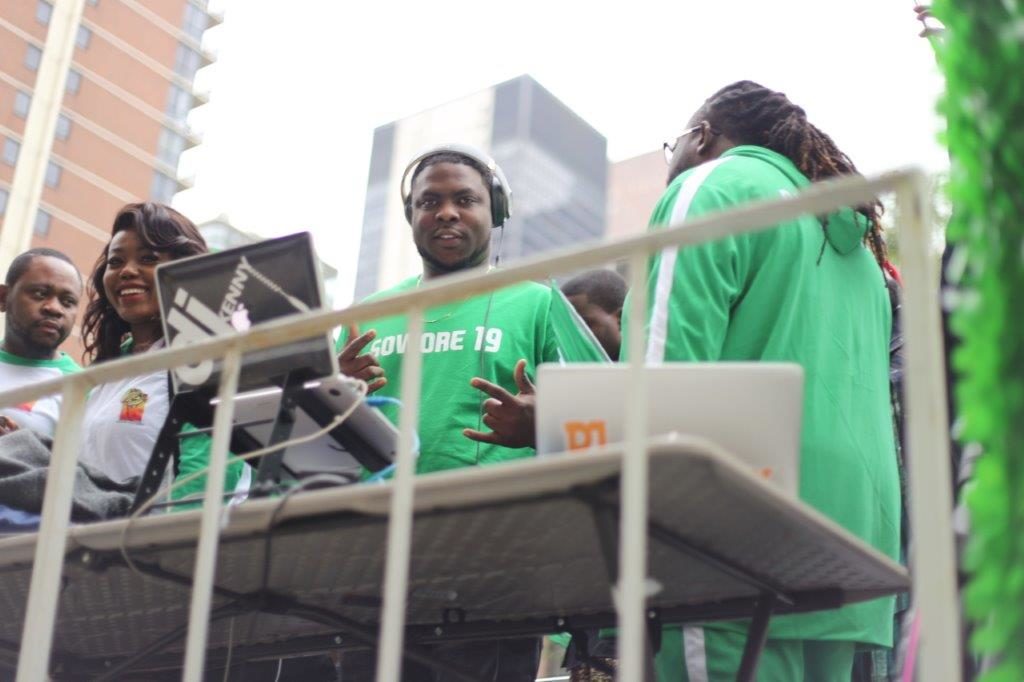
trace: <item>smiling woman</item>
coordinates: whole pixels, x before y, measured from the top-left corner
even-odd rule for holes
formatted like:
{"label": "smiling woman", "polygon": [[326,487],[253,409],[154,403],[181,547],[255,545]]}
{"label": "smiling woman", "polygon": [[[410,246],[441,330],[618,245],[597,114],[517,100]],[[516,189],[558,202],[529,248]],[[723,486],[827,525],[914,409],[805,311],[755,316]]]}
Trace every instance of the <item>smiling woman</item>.
{"label": "smiling woman", "polygon": [[[183,215],[168,206],[152,203],[128,204],[115,216],[111,239],[101,253],[90,278],[91,298],[83,323],[86,352],[93,362],[104,362],[128,355],[157,349],[163,346],[163,331],[156,286],[156,268],[161,263],[207,252],[207,246],[194,224]],[[124,481],[142,474],[170,410],[170,389],[166,371],[101,385],[90,393],[86,407],[80,460],[116,481]],[[182,438],[176,472],[180,477],[204,467],[208,458],[209,436]],[[230,466],[227,483],[233,490],[242,470],[241,462]],[[198,478],[183,494],[202,489],[206,482]]]}
{"label": "smiling woman", "polygon": [[142,352],[163,336],[155,286],[155,268],[159,263],[208,252],[206,243],[192,222],[170,207],[153,203],[128,204],[115,217],[110,241],[100,254],[90,278],[91,299],[82,322],[87,357],[93,362],[101,362],[119,357],[125,352],[124,343],[129,340],[128,352]]}

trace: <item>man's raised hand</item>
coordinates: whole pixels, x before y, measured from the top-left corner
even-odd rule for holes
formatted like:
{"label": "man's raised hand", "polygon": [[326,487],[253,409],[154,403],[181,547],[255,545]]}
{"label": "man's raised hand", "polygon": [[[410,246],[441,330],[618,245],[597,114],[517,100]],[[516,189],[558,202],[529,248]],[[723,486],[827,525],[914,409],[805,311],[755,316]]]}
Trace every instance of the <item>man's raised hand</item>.
{"label": "man's raised hand", "polygon": [[347,376],[365,381],[368,387],[367,392],[371,393],[378,390],[388,383],[385,372],[373,354],[369,353],[360,355],[361,351],[376,337],[376,331],[372,329],[361,335],[357,326],[353,324],[348,327],[348,340],[338,357],[340,371]]}
{"label": "man's raised hand", "polygon": [[479,377],[473,378],[469,384],[490,396],[483,404],[483,424],[490,428],[490,433],[467,428],[463,430],[463,435],[475,441],[494,444],[512,448],[535,447],[535,388],[526,374],[526,360],[520,359],[514,368],[514,379],[519,391],[518,395],[513,395],[503,388]]}

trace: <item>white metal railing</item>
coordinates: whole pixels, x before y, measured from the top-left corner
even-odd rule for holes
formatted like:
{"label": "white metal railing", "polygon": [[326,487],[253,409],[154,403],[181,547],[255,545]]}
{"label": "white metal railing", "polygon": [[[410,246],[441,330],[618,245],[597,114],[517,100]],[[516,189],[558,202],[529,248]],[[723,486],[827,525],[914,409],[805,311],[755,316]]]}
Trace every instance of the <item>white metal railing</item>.
{"label": "white metal railing", "polygon": [[[391,499],[377,682],[398,682],[404,629],[406,589],[411,537],[414,466],[411,452],[418,420],[421,362],[419,338],[423,328],[423,312],[430,306],[498,289],[517,282],[599,265],[628,256],[631,266],[630,365],[633,372],[627,399],[627,443],[623,461],[620,568],[615,600],[619,619],[619,680],[642,680],[648,460],[644,446],[643,333],[646,255],[666,247],[692,245],[766,227],[807,214],[823,214],[842,206],[863,204],[884,193],[895,193],[903,256],[907,408],[915,593],[921,616],[920,679],[938,682],[959,680],[959,625],[951,524],[950,478],[939,316],[937,261],[932,251],[927,214],[930,199],[923,174],[907,169],[868,179],[853,177],[817,184],[794,197],[756,203],[628,239],[560,251],[489,272],[453,274],[397,296],[354,305],[347,309],[292,316],[244,333],[101,364],[74,375],[0,393],[0,407],[60,392],[64,401],[45,494],[19,658],[18,682],[46,679],[69,521],[70,501],[85,394],[89,388],[110,381],[216,357],[226,358],[219,391],[222,397],[233,395],[242,353],[324,333],[336,327],[388,315],[407,313],[410,341],[404,361],[399,455]],[[218,404],[194,575],[183,679],[198,682],[202,677],[210,599],[218,546],[222,480],[234,403],[224,399]]]}

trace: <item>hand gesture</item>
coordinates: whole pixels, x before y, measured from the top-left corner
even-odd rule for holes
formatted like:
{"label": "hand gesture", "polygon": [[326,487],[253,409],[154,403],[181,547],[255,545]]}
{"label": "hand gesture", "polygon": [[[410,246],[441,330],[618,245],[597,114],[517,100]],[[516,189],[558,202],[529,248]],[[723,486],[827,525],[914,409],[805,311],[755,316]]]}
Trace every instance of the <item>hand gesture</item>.
{"label": "hand gesture", "polygon": [[365,381],[367,385],[367,393],[373,393],[388,383],[385,373],[374,355],[368,353],[360,355],[361,351],[376,337],[376,331],[372,330],[360,335],[357,326],[353,324],[348,327],[348,341],[338,357],[340,371],[347,376]]}
{"label": "hand gesture", "polygon": [[469,384],[490,396],[483,404],[483,424],[490,428],[490,433],[467,428],[463,430],[463,435],[472,440],[512,448],[533,447],[535,443],[535,387],[525,373],[526,360],[520,359],[514,368],[514,380],[520,392],[514,396],[503,388],[479,377],[473,378]]}

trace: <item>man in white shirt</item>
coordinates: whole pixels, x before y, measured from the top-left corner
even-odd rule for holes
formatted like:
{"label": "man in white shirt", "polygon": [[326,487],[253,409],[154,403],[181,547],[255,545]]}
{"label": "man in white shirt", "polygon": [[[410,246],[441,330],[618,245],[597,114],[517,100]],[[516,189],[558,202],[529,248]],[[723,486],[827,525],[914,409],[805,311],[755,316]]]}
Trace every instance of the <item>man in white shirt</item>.
{"label": "man in white shirt", "polygon": [[[35,248],[21,254],[13,260],[0,287],[0,312],[5,315],[5,336],[0,342],[0,390],[10,389],[78,371],[80,367],[72,358],[58,349],[72,331],[83,290],[83,282],[80,273],[65,254],[49,248]],[[53,395],[20,405],[0,407],[0,436],[18,428],[30,429],[42,436],[52,438],[59,418],[60,395]]]}

